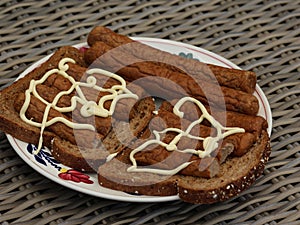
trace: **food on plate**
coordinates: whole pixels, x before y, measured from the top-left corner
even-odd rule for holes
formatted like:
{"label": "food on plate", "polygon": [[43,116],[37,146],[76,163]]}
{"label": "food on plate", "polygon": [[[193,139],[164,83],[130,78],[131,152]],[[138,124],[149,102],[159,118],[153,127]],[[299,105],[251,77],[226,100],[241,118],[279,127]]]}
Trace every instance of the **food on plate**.
{"label": "food on plate", "polygon": [[[107,77],[97,70],[88,70],[83,60],[83,53],[73,47],[62,47],[48,60],[28,74],[1,92],[0,122],[1,130],[25,142],[36,144],[40,150],[42,144],[49,148],[55,158],[62,163],[73,168],[86,171],[96,171],[101,163],[105,162],[107,155],[119,151],[134,138],[139,135],[147,125],[147,121],[151,118],[155,106],[152,97],[142,97],[147,94],[143,89],[133,84],[128,85],[122,78],[116,75],[117,80],[112,77]],[[124,139],[122,143],[120,138]]]}
{"label": "food on plate", "polygon": [[[126,148],[112,160],[99,167],[98,174],[99,182],[102,186],[137,194],[152,195],[167,195],[178,194],[182,200],[193,203],[212,203],[225,200],[237,195],[251,185],[262,172],[270,153],[269,138],[265,128],[261,128],[260,135],[256,136],[254,132],[248,132],[242,127],[224,127],[208,115],[206,118],[200,117],[194,121],[189,121],[179,117],[182,111],[174,110],[168,113],[161,107],[149,125],[151,135],[136,146]],[[208,120],[216,126],[211,127],[201,124],[202,119]],[[173,107],[180,105],[182,98]],[[196,100],[192,99],[197,105],[200,103]],[[204,110],[203,114],[209,115]]]}
{"label": "food on plate", "polygon": [[262,117],[257,115],[259,108],[258,100],[253,94],[256,83],[256,76],[253,72],[227,68],[188,59],[156,49],[114,32],[107,28],[97,26],[88,35],[88,46],[84,51],[68,46],[62,47],[43,63],[25,76],[0,92],[0,129],[16,138],[37,145],[34,155],[38,153],[42,146],[48,147],[53,157],[65,165],[82,171],[97,172],[98,184],[104,187],[129,193],[160,196],[177,195],[184,201],[192,203],[211,203],[223,201],[237,195],[251,185],[262,172],[270,154],[270,147],[267,121]]}

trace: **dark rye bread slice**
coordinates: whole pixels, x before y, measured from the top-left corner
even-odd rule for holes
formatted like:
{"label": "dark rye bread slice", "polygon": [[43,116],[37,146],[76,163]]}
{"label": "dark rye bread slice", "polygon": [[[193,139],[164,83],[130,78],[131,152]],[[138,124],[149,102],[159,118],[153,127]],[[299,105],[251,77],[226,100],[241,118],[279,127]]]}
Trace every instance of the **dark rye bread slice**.
{"label": "dark rye bread slice", "polygon": [[[116,121],[112,126],[112,128],[108,134],[101,142],[97,144],[96,148],[86,148],[71,144],[70,142],[63,140],[58,137],[54,138],[52,144],[51,151],[53,156],[62,163],[67,166],[80,170],[92,172],[97,172],[98,168],[101,164],[105,163],[106,157],[110,154],[122,151],[125,147],[129,145],[132,141],[140,135],[147,126],[153,115],[152,113],[155,109],[155,105],[153,99],[150,97],[146,97],[137,102],[132,109],[134,116],[129,122],[125,121]],[[76,129],[75,131],[74,130],[76,136]]]}
{"label": "dark rye bread slice", "polygon": [[236,196],[251,185],[263,172],[264,166],[268,159],[271,151],[270,146],[268,133],[264,130],[256,144],[245,154],[240,157],[229,157],[221,166],[219,176],[212,178],[201,178],[197,177],[180,175],[168,176],[164,176],[150,173],[134,172],[127,172],[128,164],[124,163],[117,158],[99,167],[98,174],[98,181],[101,186],[130,193],[146,195],[163,196],[174,195],[178,194],[180,199],[187,202],[198,204],[208,204],[223,201]]}
{"label": "dark rye bread slice", "polygon": [[[24,122],[19,116],[19,112],[16,111],[13,104],[16,98],[20,93],[24,93],[29,86],[30,81],[33,79],[39,79],[47,71],[57,67],[60,60],[64,57],[69,57],[74,59],[78,64],[82,66],[86,66],[83,57],[83,53],[77,49],[70,46],[66,46],[59,49],[44,63],[43,63],[28,74],[0,92],[0,130],[15,137],[16,138],[25,142],[32,143],[37,145],[39,141],[40,129],[30,125]],[[43,144],[48,147],[52,146],[51,145],[51,140],[56,136],[53,132],[45,131],[43,134]]]}
{"label": "dark rye bread slice", "polygon": [[[125,122],[115,121],[103,143],[98,143],[97,149],[89,149],[85,148],[79,149],[77,145],[72,144],[68,141],[63,139],[58,135],[46,129],[43,133],[43,145],[49,148],[55,158],[62,163],[75,169],[93,171],[97,170],[99,164],[105,161],[105,157],[110,153],[121,150],[123,146],[130,142],[143,131],[152,117],[152,113],[155,109],[155,105],[151,97],[146,97],[137,102],[132,108],[130,114],[130,121]],[[41,78],[47,71],[58,67],[58,64],[61,59],[67,57],[74,59],[79,66],[86,67],[83,58],[83,53],[79,50],[73,47],[66,46],[59,49],[44,63],[30,72],[23,78],[20,79],[7,88],[0,92],[0,130],[22,141],[38,145],[40,134],[40,129],[30,125],[25,122],[20,118],[19,113],[13,105],[19,95],[27,90],[32,79],[36,80]],[[101,151],[102,148],[106,151]],[[74,132],[76,136],[76,130]]]}
{"label": "dark rye bread slice", "polygon": [[181,199],[188,202],[197,203],[212,203],[226,200],[237,195],[249,187],[263,172],[265,164],[268,161],[271,151],[268,133],[263,131],[260,138],[257,142],[247,153],[240,157],[233,157],[225,161],[221,166],[219,176],[214,178],[208,179],[189,177],[179,177],[177,180],[178,192]]}

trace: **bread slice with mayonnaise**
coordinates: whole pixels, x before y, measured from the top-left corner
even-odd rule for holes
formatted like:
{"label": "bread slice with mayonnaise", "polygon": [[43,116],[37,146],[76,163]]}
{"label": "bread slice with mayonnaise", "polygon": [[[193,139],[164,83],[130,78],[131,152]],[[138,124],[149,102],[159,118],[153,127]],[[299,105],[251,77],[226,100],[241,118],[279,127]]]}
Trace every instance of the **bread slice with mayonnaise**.
{"label": "bread slice with mayonnaise", "polygon": [[[78,113],[84,106],[79,97],[86,98],[87,102],[92,102],[87,96],[93,94],[97,97],[97,90],[88,87],[81,87],[83,97],[78,94],[76,89],[69,93],[64,93],[58,98],[58,102],[56,106],[51,106],[49,112],[45,118],[46,102],[50,103],[55,101],[55,98],[60,94],[69,90],[68,84],[68,80],[62,76],[63,72],[58,70],[63,59],[71,59],[72,63],[66,63],[61,67],[68,66],[70,71],[76,66],[73,77],[78,75],[80,72],[85,73],[88,69],[83,59],[83,52],[71,46],[66,46],[59,49],[45,62],[40,65],[28,74],[0,92],[0,130],[22,141],[34,144],[37,146],[42,145],[49,148],[53,155],[57,160],[65,165],[75,169],[94,172],[98,170],[99,165],[105,162],[108,155],[115,152],[120,151],[129,143],[141,133],[148,124],[155,106],[152,98],[148,96],[142,88],[132,85],[128,87],[131,91],[138,93],[138,95],[129,91],[135,98],[126,97],[116,102],[114,110],[120,112],[117,116],[113,110],[110,115],[103,117],[94,115],[88,116],[83,116]],[[78,101],[74,111],[61,112],[54,107],[68,108],[66,101],[70,101],[69,95],[78,97]],[[38,83],[50,70],[54,73],[33,88],[40,96],[35,97],[31,92],[26,100],[26,94],[34,82]],[[48,126],[47,125],[41,133],[42,118],[48,123],[51,119],[56,119],[61,117],[65,122],[59,120]],[[20,110],[24,109],[25,101],[29,101],[29,105],[23,115],[28,121],[21,119]],[[88,126],[98,126],[97,130],[86,129],[83,125],[89,122]],[[107,108],[112,101],[109,99],[102,105]],[[91,81],[86,81],[85,78],[81,78],[82,86]],[[94,72],[97,81],[101,73]],[[79,129],[72,127],[78,124],[80,124]],[[108,97],[107,90],[102,90]],[[108,90],[116,94],[116,90]],[[67,126],[66,122],[74,124]],[[111,78],[106,78],[105,82]],[[122,121],[118,117],[123,117]],[[90,93],[91,89],[95,92]],[[98,85],[97,88],[103,88]]]}
{"label": "bread slice with mayonnaise", "polygon": [[[139,147],[151,142],[155,138],[150,135],[144,140],[142,140],[131,147],[126,148],[110,161],[100,166],[98,172],[98,180],[100,185],[104,187],[122,191],[136,195],[163,196],[167,196],[178,195],[180,199],[187,202],[197,204],[209,204],[227,200],[238,195],[252,185],[255,181],[263,172],[265,164],[268,160],[271,151],[269,137],[267,132],[264,128],[260,133],[255,142],[241,155],[234,154],[235,149],[230,150],[223,161],[219,162],[218,167],[213,166],[217,159],[217,155],[212,164],[206,163],[200,163],[198,167],[194,167],[189,170],[195,175],[182,172],[189,167],[185,167],[180,171],[173,174],[174,164],[179,167],[183,163],[209,159],[209,157],[200,159],[194,156],[185,156],[181,155],[176,157],[176,152],[169,153],[167,149],[163,150],[161,146],[155,145],[151,148],[142,148],[140,152],[132,154]],[[229,151],[220,147],[218,151]],[[132,170],[135,161],[137,167]],[[167,157],[160,157],[166,153]],[[155,152],[161,155],[153,155]],[[161,116],[159,111],[157,117]],[[172,136],[176,138],[177,133]]]}

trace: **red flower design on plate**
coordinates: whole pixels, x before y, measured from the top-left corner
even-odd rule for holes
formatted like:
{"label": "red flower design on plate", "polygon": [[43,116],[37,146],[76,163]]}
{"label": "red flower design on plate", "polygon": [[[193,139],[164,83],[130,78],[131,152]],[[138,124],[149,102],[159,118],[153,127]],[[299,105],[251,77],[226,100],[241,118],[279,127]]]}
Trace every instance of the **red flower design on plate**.
{"label": "red flower design on plate", "polygon": [[67,180],[69,180],[77,183],[82,182],[88,184],[92,184],[93,182],[94,181],[90,180],[90,176],[89,176],[78,171],[73,169],[70,169],[68,170],[64,168],[63,168],[59,171],[62,172],[57,175],[62,179]]}
{"label": "red flower design on plate", "polygon": [[84,52],[89,48],[87,47],[81,47],[78,49],[82,52]]}

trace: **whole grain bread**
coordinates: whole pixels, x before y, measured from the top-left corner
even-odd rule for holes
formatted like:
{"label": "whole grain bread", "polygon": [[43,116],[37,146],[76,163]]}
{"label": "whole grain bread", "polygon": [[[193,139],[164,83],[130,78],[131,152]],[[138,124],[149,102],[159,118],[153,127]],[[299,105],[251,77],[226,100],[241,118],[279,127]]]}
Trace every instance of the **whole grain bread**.
{"label": "whole grain bread", "polygon": [[270,154],[270,149],[269,138],[267,132],[263,131],[258,141],[247,153],[240,157],[229,157],[220,167],[220,171],[219,175],[213,178],[203,178],[192,176],[176,175],[172,176],[168,176],[150,173],[138,172],[126,172],[130,165],[124,162],[121,155],[99,167],[98,174],[99,183],[104,187],[123,191],[134,194],[161,196],[177,195],[184,201],[197,204],[208,204],[223,201],[236,196],[251,185],[263,172],[265,163],[268,159]]}
{"label": "whole grain bread", "polygon": [[[30,125],[26,123],[20,118],[19,113],[15,110],[14,106],[14,102],[17,97],[20,93],[25,93],[25,91],[29,86],[30,81],[33,79],[38,79],[41,75],[46,73],[46,71],[56,68],[60,60],[64,57],[70,57],[74,59],[79,65],[84,66],[86,65],[83,59],[83,54],[77,49],[68,45],[57,50],[50,58],[50,59],[43,63],[28,74],[0,92],[0,130],[17,138],[25,142],[26,142],[38,145],[39,139],[40,129],[36,127]],[[56,136],[53,132],[45,131],[43,136],[44,140],[43,142],[46,147],[51,147],[51,140]]]}
{"label": "whole grain bread", "polygon": [[[120,151],[142,132],[148,124],[152,116],[152,112],[156,109],[152,97],[146,97],[138,96],[141,97],[133,106],[132,101],[128,102],[124,101],[119,104],[127,106],[130,110],[123,110],[123,117],[127,113],[128,120],[121,121],[111,116],[111,124],[109,130],[105,136],[96,134],[90,131],[73,129],[68,127],[62,123],[51,125],[52,129],[46,129],[43,133],[43,145],[49,148],[55,159],[62,163],[75,169],[94,172],[97,171],[99,165],[104,162],[108,154]],[[83,59],[83,53],[75,47],[67,46],[59,49],[46,61],[30,72],[24,77],[18,80],[8,87],[0,92],[0,130],[22,141],[38,145],[40,134],[40,128],[35,127],[26,123],[20,118],[19,111],[25,99],[24,94],[28,88],[31,80],[36,80],[40,78],[48,71],[57,67],[60,60],[66,57],[74,59],[76,64],[83,69],[86,65]],[[39,102],[32,111],[42,113],[43,109],[39,106],[44,103]],[[137,90],[142,96],[144,92],[140,88],[130,85],[130,89]],[[62,137],[73,136],[71,142]],[[90,147],[91,141],[97,141],[97,143],[92,143],[92,147]],[[107,126],[107,118],[103,118],[103,119]],[[88,131],[88,135],[81,135]],[[117,104],[116,110],[121,107]],[[84,137],[88,138],[85,141]],[[32,118],[36,119],[33,115]]]}

